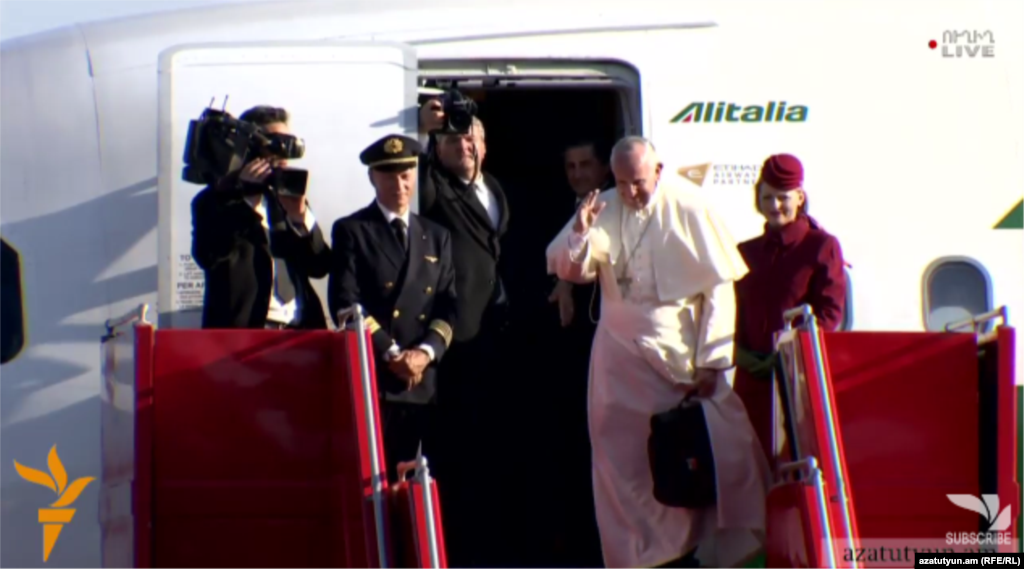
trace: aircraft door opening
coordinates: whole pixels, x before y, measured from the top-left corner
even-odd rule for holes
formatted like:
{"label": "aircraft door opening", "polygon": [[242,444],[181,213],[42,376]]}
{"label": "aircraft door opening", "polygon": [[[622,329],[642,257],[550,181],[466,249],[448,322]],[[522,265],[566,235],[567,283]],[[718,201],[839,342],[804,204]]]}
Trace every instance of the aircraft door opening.
{"label": "aircraft door opening", "polygon": [[[562,327],[558,306],[549,301],[556,280],[547,273],[545,249],[574,214],[577,205],[572,181],[592,183],[589,189],[607,189],[614,185],[605,167],[613,143],[623,136],[641,133],[640,78],[637,70],[622,62],[517,59],[511,60],[420,60],[421,80],[427,87],[455,88],[476,102],[485,134],[483,170],[492,176],[505,195],[509,216],[508,229],[501,241],[499,271],[512,308],[503,342],[511,356],[480,372],[493,385],[515,386],[486,404],[493,429],[459,435],[466,448],[492,447],[519,458],[488,474],[487,487],[501,489],[500,496],[487,496],[494,523],[477,528],[453,515],[446,518],[446,539],[453,552],[460,548],[459,540],[487,544],[478,564],[532,567],[591,567],[604,565],[595,516],[586,400],[590,352],[595,321],[600,317],[600,300],[594,287],[577,287],[572,294],[579,299],[570,322]],[[442,471],[437,472],[443,501],[447,492]]]}
{"label": "aircraft door opening", "polygon": [[[159,69],[159,326],[190,329],[201,325],[204,274],[191,258],[191,201],[203,187],[182,180],[183,158],[190,121],[198,118],[208,105],[220,110],[226,96],[226,111],[237,119],[246,109],[259,105],[282,107],[290,114],[290,131],[306,142],[305,156],[288,165],[310,171],[307,191],[310,207],[325,238],[329,242],[332,222],[368,204],[375,195],[357,155],[369,142],[390,133],[416,135],[416,50],[404,44],[376,42],[299,42],[270,44],[228,44],[179,46],[161,53]],[[326,278],[312,282],[321,298],[326,298]]]}

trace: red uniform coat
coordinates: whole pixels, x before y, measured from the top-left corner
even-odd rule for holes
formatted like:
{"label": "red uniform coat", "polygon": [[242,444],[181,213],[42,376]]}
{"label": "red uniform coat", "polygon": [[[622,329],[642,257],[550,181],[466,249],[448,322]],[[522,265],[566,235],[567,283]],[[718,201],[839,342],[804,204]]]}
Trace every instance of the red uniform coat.
{"label": "red uniform coat", "polygon": [[[820,228],[805,215],[777,230],[766,226],[765,234],[740,244],[739,249],[751,272],[736,283],[737,320],[735,332],[735,348],[765,355],[773,352],[773,334],[783,328],[783,312],[806,303],[811,306],[821,328],[834,331],[841,323],[845,306],[846,286],[843,257],[838,240]],[[751,421],[769,458],[774,454],[770,451],[773,429],[772,416],[773,392],[769,378],[757,377],[742,367],[744,358],[738,356],[734,389],[743,401]]]}

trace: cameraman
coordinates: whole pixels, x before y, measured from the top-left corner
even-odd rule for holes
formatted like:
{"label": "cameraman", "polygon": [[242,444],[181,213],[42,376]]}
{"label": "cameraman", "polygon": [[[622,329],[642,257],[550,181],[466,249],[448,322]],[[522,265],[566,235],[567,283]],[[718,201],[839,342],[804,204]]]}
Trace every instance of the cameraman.
{"label": "cameraman", "polygon": [[[502,334],[508,318],[508,300],[500,277],[501,241],[508,229],[510,208],[500,182],[481,168],[486,156],[485,131],[472,102],[453,91],[445,94],[441,117],[429,99],[420,109],[421,126],[430,129],[435,145],[422,160],[419,182],[420,214],[450,230],[455,264],[457,315],[451,354],[446,358],[439,373],[438,393],[440,441],[441,454],[434,463],[446,507],[446,526],[452,527],[447,544],[452,567],[494,566],[495,558],[486,558],[496,550],[491,541],[498,537],[493,529],[479,523],[492,506],[478,498],[487,491],[480,487],[479,458],[500,450],[499,434],[503,428],[495,414],[498,402],[506,400],[509,387],[502,376],[512,354],[505,353]],[[453,111],[453,101],[463,105],[458,117]]]}
{"label": "cameraman", "polygon": [[[238,171],[203,189],[192,202],[192,255],[206,276],[202,327],[207,328],[326,329],[322,304],[309,279],[325,277],[329,271],[330,251],[304,196],[284,195],[269,183],[274,169],[286,167],[286,160],[271,156],[251,159]],[[284,109],[258,105],[242,114],[238,119],[256,125],[267,135],[288,134],[288,113]]]}

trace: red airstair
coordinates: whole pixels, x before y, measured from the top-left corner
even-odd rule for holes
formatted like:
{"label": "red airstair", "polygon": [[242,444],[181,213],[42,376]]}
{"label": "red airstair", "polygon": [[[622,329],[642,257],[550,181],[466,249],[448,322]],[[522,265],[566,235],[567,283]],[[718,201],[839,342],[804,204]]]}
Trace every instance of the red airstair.
{"label": "red airstair", "polygon": [[[808,305],[785,313],[786,329],[777,334],[776,345],[781,357],[775,373],[776,431],[774,465],[779,480],[769,493],[767,567],[913,567],[915,552],[1018,551],[1020,534],[1017,520],[1021,499],[1015,473],[1017,445],[1014,370],[1015,330],[1009,326],[992,326],[996,317],[1006,321],[1005,309],[948,326],[946,332],[822,332]],[[949,495],[967,496],[989,515],[958,506]]]}
{"label": "red airstair", "polygon": [[[104,567],[447,567],[440,502],[424,456],[417,459],[414,479],[389,489],[384,464],[372,354],[358,307],[341,320],[350,324],[340,331],[156,330],[142,308],[109,323],[102,344],[104,365],[101,514]],[[1015,474],[1014,328],[991,323],[1005,311],[982,316],[943,332],[821,332],[807,306],[786,313],[787,328],[777,334],[776,415],[779,426],[774,459],[776,482],[768,497],[767,567],[913,567],[913,549],[966,550],[964,534],[1019,538],[1020,493]],[[959,507],[947,495],[974,495],[987,515]],[[1014,543],[992,545],[991,550],[1015,551]],[[1009,504],[1008,527],[999,512]]]}
{"label": "red airstair", "polygon": [[389,489],[385,470],[372,355],[360,311],[341,315],[355,325],[340,331],[201,330],[158,330],[146,321],[145,305],[125,317],[108,323],[108,334],[103,340],[104,373],[101,513],[103,566],[112,567],[446,567],[438,494],[423,456],[417,460],[414,479]]}

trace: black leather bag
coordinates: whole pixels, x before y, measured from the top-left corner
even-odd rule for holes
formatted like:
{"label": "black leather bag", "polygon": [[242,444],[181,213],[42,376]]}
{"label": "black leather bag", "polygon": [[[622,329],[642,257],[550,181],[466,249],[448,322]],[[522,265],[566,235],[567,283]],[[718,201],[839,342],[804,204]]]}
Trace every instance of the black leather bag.
{"label": "black leather bag", "polygon": [[653,415],[650,421],[651,433],[648,442],[648,458],[653,479],[654,498],[665,506],[695,509],[710,507],[717,503],[717,490],[715,466],[709,433],[703,408],[699,401],[688,396],[677,406],[667,411]]}

